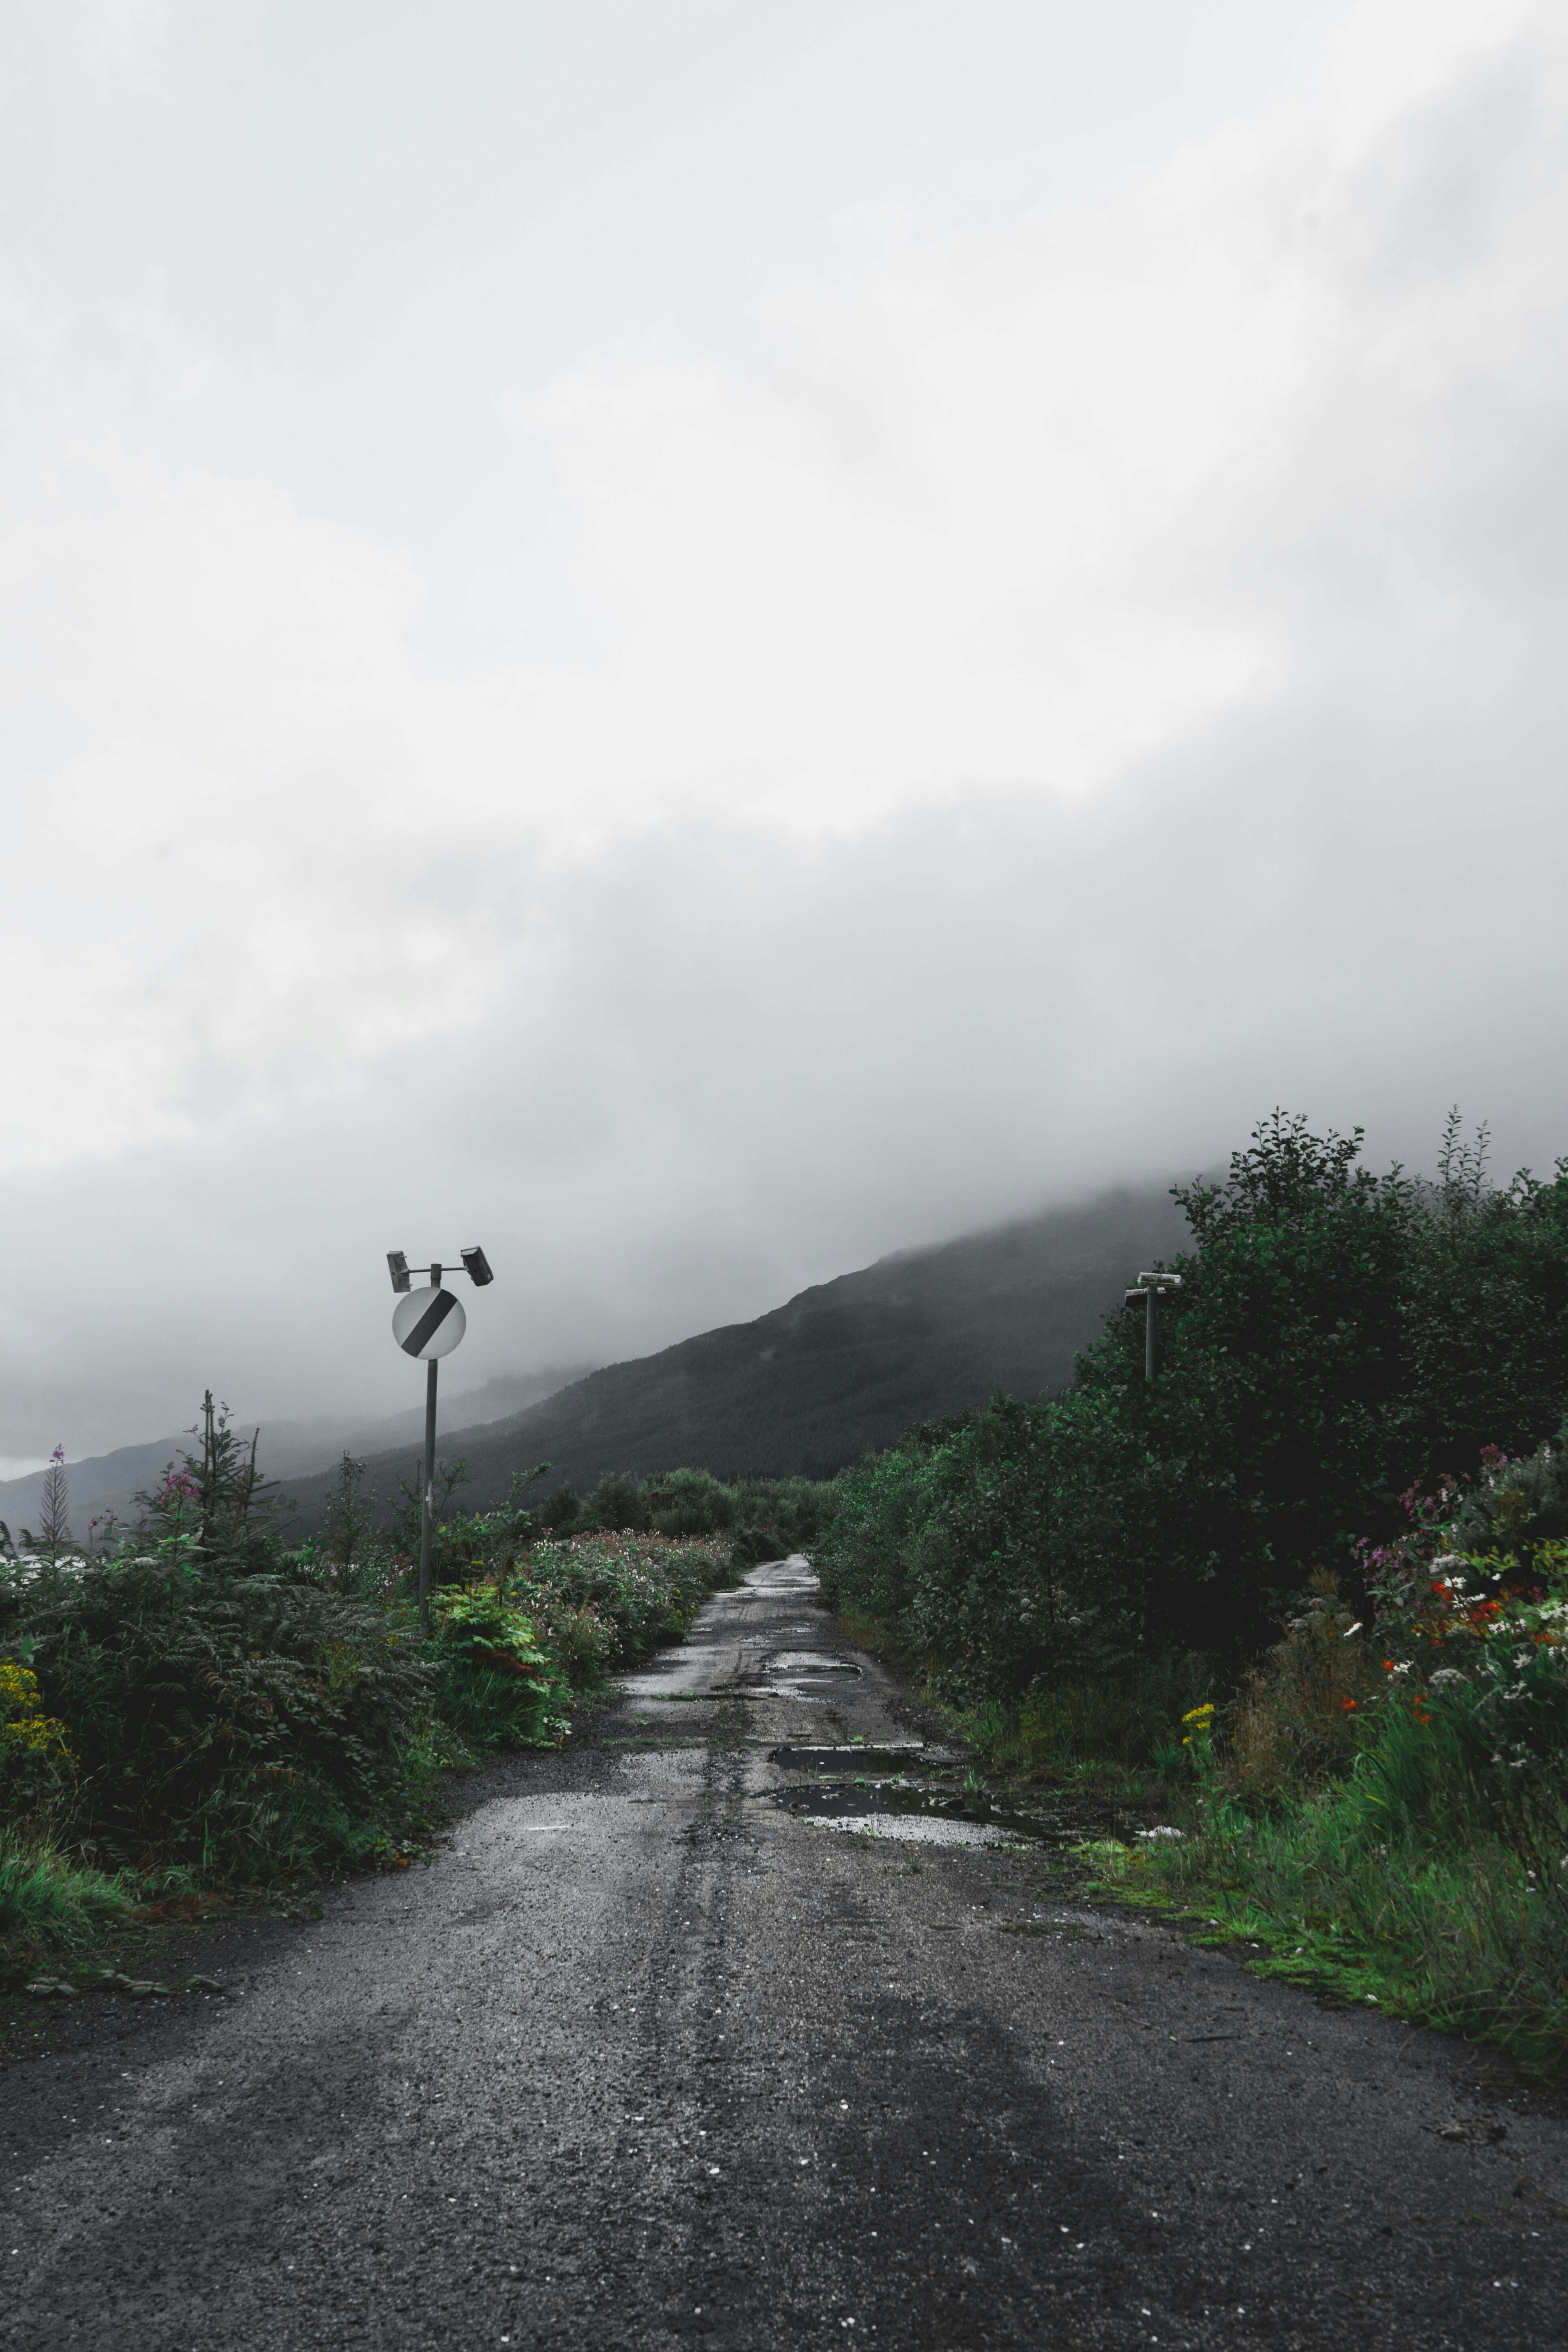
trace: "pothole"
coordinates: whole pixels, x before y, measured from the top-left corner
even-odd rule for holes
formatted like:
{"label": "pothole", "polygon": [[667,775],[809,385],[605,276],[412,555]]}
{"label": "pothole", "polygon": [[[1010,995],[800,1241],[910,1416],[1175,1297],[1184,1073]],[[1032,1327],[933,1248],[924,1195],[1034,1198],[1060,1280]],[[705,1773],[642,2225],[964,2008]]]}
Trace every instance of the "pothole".
{"label": "pothole", "polygon": [[986,1799],[910,1783],[901,1777],[892,1780],[874,1780],[792,1787],[775,1792],[773,1801],[813,1825],[908,1841],[955,1845],[1011,1843],[1037,1845],[1079,1838],[1080,1831],[1063,1832],[1035,1818],[991,1804]]}
{"label": "pothole", "polygon": [[879,1811],[861,1814],[805,1814],[800,1816],[811,1825],[831,1831],[868,1836],[888,1841],[944,1846],[1025,1847],[1031,1842],[1027,1835],[999,1825],[988,1825],[937,1815],[919,1816]]}
{"label": "pothole", "polygon": [[837,1655],[802,1651],[780,1653],[767,1662],[764,1671],[769,1675],[794,1678],[812,1678],[827,1675],[859,1677],[863,1670],[848,1660]]}

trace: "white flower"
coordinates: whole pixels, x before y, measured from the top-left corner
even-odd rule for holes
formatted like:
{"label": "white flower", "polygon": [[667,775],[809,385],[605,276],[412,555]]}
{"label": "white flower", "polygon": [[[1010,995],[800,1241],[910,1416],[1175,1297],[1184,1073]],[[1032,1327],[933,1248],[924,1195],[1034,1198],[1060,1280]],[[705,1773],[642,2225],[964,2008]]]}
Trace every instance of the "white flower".
{"label": "white flower", "polygon": [[1429,1683],[1432,1687],[1468,1683],[1469,1678],[1457,1668],[1444,1667],[1435,1672],[1429,1678]]}

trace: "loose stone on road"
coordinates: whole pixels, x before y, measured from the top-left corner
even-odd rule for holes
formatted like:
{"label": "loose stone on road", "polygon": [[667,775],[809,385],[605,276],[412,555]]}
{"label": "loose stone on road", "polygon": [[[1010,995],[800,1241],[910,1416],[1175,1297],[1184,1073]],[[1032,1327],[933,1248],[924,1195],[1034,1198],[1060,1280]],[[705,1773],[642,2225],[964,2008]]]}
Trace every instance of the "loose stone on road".
{"label": "loose stone on road", "polygon": [[963,1795],[961,1759],[927,1743],[896,1679],[843,1641],[799,1560],[767,1565],[706,1607],[689,1643],[653,1661],[565,1751],[509,1759],[458,1790],[458,1828],[431,1869],[327,1888],[319,1916],[214,1926],[173,1946],[157,1976],[201,1969],[226,1996],[130,2000],[114,1991],[33,2007],[0,2074],[7,2170],[0,2341],[141,2352],[263,2352],[287,2346],[791,2348],[872,2339],[902,2352],[975,2346],[1556,2346],[1568,2287],[1568,2124],[1559,2099],[1510,2088],[1489,2054],[1247,1976],[1230,1952],[1194,1948],[1159,1923],[1072,1899],[1074,1811],[1000,1817]]}

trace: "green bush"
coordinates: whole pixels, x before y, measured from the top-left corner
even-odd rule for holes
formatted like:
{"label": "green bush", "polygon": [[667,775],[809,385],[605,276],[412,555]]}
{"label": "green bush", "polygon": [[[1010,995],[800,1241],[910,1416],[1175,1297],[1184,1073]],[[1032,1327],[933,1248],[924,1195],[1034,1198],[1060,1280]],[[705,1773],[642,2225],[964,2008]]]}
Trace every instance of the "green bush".
{"label": "green bush", "polygon": [[434,1628],[438,1663],[437,1694],[441,1715],[478,1750],[557,1745],[570,1727],[562,1692],[532,1622],[520,1610],[509,1604],[497,1586],[488,1584],[439,1590],[434,1601]]}
{"label": "green bush", "polygon": [[263,1574],[195,1576],[172,1543],[163,1554],[89,1565],[58,1600],[27,1610],[31,1656],[47,1713],[65,1721],[76,1764],[75,1825],[104,1860],[142,1869],[178,1862],[254,1878],[393,1851],[426,1815],[429,1777],[418,1769],[419,1737],[437,1680],[411,1633],[377,1609]]}
{"label": "green bush", "polygon": [[1364,1570],[1359,1544],[1385,1542],[1398,1530],[1401,1490],[1444,1472],[1470,1477],[1491,1444],[1526,1453],[1559,1423],[1568,1393],[1568,1161],[1544,1184],[1524,1174],[1500,1192],[1486,1189],[1479,1150],[1460,1148],[1451,1124],[1435,1184],[1359,1168],[1360,1138],[1318,1137],[1277,1113],[1234,1159],[1225,1182],[1178,1189],[1194,1245],[1177,1264],[1183,1286],[1160,1306],[1160,1377],[1145,1381],[1142,1315],[1113,1314],[1063,1397],[1025,1403],[994,1395],[985,1408],[911,1432],[896,1448],[839,1476],[832,1517],[812,1548],[830,1598],[882,1623],[957,1696],[1015,1697],[1034,1684],[1124,1672],[1165,1654],[1202,1653],[1243,1672],[1300,1600],[1315,1566],[1352,1581]]}
{"label": "green bush", "polygon": [[66,1725],[57,1717],[47,1716],[36,1673],[19,1659],[0,1656],[0,1820],[47,1824],[70,1804],[75,1791],[76,1760]]}
{"label": "green bush", "polygon": [[1473,1489],[1453,1481],[1405,1497],[1410,1524],[1403,1538],[1363,1554],[1372,1612],[1354,1621],[1327,1575],[1202,1749],[1193,1839],[1123,1866],[1192,1895],[1248,1932],[1258,1927],[1310,1967],[1360,1970],[1373,1997],[1412,2015],[1502,2044],[1529,2067],[1552,2071],[1568,2060],[1568,1544],[1560,1534],[1561,1444],[1513,1463],[1495,1454]]}
{"label": "green bush", "polygon": [[662,1643],[682,1639],[703,1600],[731,1574],[728,1544],[715,1540],[685,1542],[654,1533],[595,1531],[535,1544],[507,1589],[509,1597],[542,1626],[576,1612],[580,1634],[592,1626],[593,1637],[581,1640],[580,1654],[595,1677],[640,1660]]}

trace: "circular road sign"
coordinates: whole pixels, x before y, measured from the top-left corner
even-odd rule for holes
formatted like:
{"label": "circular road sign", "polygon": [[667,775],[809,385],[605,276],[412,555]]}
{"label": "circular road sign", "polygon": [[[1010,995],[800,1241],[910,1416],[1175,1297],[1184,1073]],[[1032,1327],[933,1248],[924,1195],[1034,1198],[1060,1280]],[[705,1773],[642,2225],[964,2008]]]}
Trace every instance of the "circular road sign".
{"label": "circular road sign", "polygon": [[411,1291],[398,1300],[393,1320],[393,1334],[399,1346],[412,1357],[421,1360],[438,1359],[452,1351],[464,1337],[467,1314],[455,1294],[445,1288],[426,1286]]}

